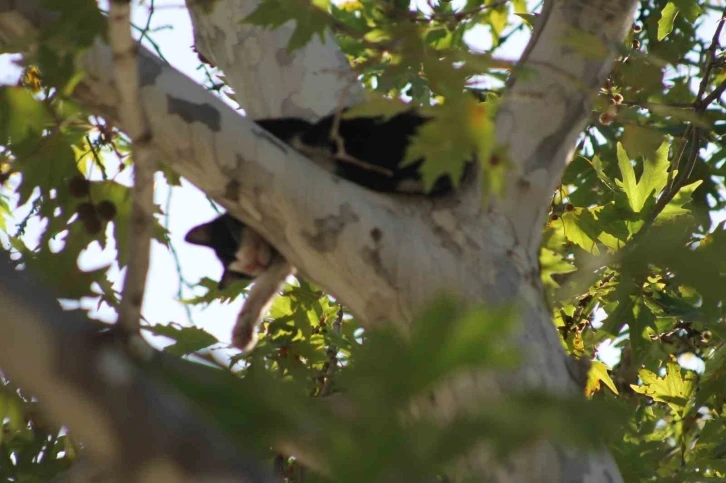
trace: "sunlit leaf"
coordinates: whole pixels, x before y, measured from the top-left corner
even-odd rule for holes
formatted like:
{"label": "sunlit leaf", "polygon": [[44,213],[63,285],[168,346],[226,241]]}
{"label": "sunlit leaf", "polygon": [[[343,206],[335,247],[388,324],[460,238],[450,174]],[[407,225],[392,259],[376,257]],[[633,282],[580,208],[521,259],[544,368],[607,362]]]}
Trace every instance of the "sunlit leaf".
{"label": "sunlit leaf", "polygon": [[655,401],[665,403],[675,412],[680,415],[684,415],[688,408],[690,398],[694,395],[696,388],[695,382],[697,377],[693,371],[685,371],[685,376],[683,376],[681,367],[675,362],[668,362],[666,365],[666,374],[663,378],[646,369],[639,370],[639,376],[642,381],[642,385],[630,385],[635,392],[648,396]]}
{"label": "sunlit leaf", "polygon": [[601,388],[601,383],[605,384],[613,393],[618,394],[617,389],[608,372],[608,369],[606,365],[599,361],[592,361],[590,368],[588,372],[588,377],[585,389],[585,394],[589,397],[591,396]]}
{"label": "sunlit leaf", "polygon": [[669,1],[661,11],[661,17],[658,23],[658,31],[657,38],[660,42],[671,33],[673,29],[675,19],[680,10],[678,8],[673,1]]}

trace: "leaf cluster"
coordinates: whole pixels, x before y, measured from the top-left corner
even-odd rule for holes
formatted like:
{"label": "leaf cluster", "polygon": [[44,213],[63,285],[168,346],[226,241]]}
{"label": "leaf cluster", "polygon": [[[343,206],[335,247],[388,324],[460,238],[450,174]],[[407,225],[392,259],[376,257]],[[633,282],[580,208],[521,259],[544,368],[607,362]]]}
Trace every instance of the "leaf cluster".
{"label": "leaf cluster", "polygon": [[548,288],[562,345],[573,357],[594,359],[586,392],[594,399],[615,400],[631,414],[627,429],[617,438],[608,442],[626,481],[721,481],[726,475],[722,457],[713,441],[726,437],[726,429],[721,422],[725,411],[721,374],[724,370],[723,347],[724,266],[723,261],[724,225],[711,220],[722,218],[725,149],[722,141],[724,106],[718,99],[725,86],[719,23],[710,23],[725,14],[722,9],[691,1],[643,0],[626,46],[598,97],[593,118],[580,139],[577,152],[553,198],[541,256],[543,279]]}

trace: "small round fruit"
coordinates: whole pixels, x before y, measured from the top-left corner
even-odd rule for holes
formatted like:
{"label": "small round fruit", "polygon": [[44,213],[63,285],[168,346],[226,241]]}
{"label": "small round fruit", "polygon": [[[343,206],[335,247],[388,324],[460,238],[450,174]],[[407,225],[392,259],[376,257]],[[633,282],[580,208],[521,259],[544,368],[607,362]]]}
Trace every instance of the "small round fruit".
{"label": "small round fruit", "polygon": [[97,218],[96,209],[92,203],[88,202],[83,202],[78,205],[76,209],[80,219],[83,220],[94,218]]}
{"label": "small round fruit", "polygon": [[103,225],[101,221],[96,215],[92,217],[84,218],[82,221],[86,232],[90,235],[94,235],[98,234],[101,230]]}
{"label": "small round fruit", "polygon": [[74,197],[78,198],[82,198],[88,196],[90,189],[90,184],[88,180],[81,176],[75,176],[71,178],[68,184],[69,193]]}
{"label": "small round fruit", "polygon": [[96,209],[100,218],[106,221],[110,221],[114,219],[117,214],[117,210],[115,204],[109,200],[104,200],[97,204]]}

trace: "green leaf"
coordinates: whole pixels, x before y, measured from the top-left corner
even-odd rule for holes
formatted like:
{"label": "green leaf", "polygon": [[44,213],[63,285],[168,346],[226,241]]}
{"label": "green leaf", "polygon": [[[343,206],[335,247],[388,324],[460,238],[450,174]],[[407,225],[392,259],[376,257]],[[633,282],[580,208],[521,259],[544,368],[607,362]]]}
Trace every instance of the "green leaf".
{"label": "green leaf", "polygon": [[642,385],[631,384],[631,388],[636,392],[650,397],[655,401],[665,403],[676,413],[681,416],[685,415],[688,406],[696,391],[696,374],[692,371],[686,371],[685,377],[682,376],[681,367],[675,362],[668,362],[666,365],[666,375],[662,378],[647,369],[641,369],[638,374],[642,382]]}
{"label": "green leaf", "polygon": [[420,127],[411,140],[402,164],[412,164],[424,159],[420,171],[425,187],[428,191],[442,175],[448,174],[454,184],[458,183],[467,162],[471,161],[475,152],[481,161],[488,160],[493,142],[493,123],[491,119],[493,111],[488,104],[478,104],[465,97],[430,110],[432,119]]}
{"label": "green leaf", "polygon": [[610,189],[614,189],[615,184],[611,178],[604,172],[601,159],[596,155],[594,155],[591,161],[589,161],[601,181]]}
{"label": "green leaf", "polygon": [[50,286],[58,298],[77,299],[86,296],[98,296],[90,289],[93,282],[100,283],[105,279],[105,274],[109,267],[109,264],[90,271],[83,271],[78,268],[77,260],[81,252],[92,242],[97,240],[99,236],[105,236],[102,229],[100,235],[89,235],[80,223],[74,223],[67,227],[68,231],[65,238],[65,244],[62,250],[56,253],[52,252],[46,244],[42,244],[37,251],[29,251],[20,239],[12,239],[14,248],[21,252],[28,271],[34,274]]}
{"label": "green leaf", "polygon": [[607,366],[603,363],[599,361],[592,361],[590,368],[588,372],[588,377],[585,389],[585,394],[589,397],[591,396],[601,388],[601,382],[605,384],[615,395],[619,394],[616,387],[609,374]]}
{"label": "green leaf", "polygon": [[288,2],[281,0],[263,0],[255,10],[243,20],[250,24],[273,28],[278,28],[293,19],[296,23],[295,28],[286,47],[289,53],[305,46],[312,38],[317,33],[321,40],[325,42],[325,31],[330,21],[327,11],[329,7],[329,0],[314,0],[309,3],[305,1],[295,2]]}
{"label": "green leaf", "polygon": [[679,11],[678,7],[672,1],[667,3],[661,12],[661,17],[658,22],[657,40],[661,41],[671,33],[673,29],[675,19]]}
{"label": "green leaf", "polygon": [[599,228],[592,216],[587,210],[579,209],[574,210],[576,211],[564,213],[559,220],[563,227],[565,238],[593,255],[597,255],[600,253],[596,241],[599,234]]}
{"label": "green leaf", "polygon": [[30,91],[21,87],[11,87],[5,86],[0,89],[0,144],[5,144],[9,141],[12,144],[22,143],[30,134],[39,135],[49,125],[51,120],[48,110],[42,102],[36,99]]}
{"label": "green leaf", "polygon": [[698,18],[703,12],[700,6],[698,5],[697,0],[673,0],[678,9],[684,16],[688,21],[692,22],[696,22]]}
{"label": "green leaf", "polygon": [[360,117],[370,117],[383,116],[385,120],[412,109],[410,105],[398,100],[394,100],[378,95],[372,95],[365,101],[355,105],[347,109],[341,116],[345,119]]}
{"label": "green leaf", "polygon": [[667,170],[669,163],[667,158],[669,147],[668,142],[664,142],[651,158],[645,158],[643,172],[640,179],[636,182],[636,175],[630,160],[622,145],[618,142],[617,149],[618,164],[623,179],[615,181],[622,188],[626,195],[630,206],[634,213],[639,213],[643,208],[647,200],[656,195],[664,188],[668,178]]}
{"label": "green leaf", "polygon": [[560,285],[557,282],[552,276],[555,275],[571,273],[577,271],[577,268],[569,261],[565,259],[562,255],[547,248],[542,248],[540,255],[540,259],[541,277],[545,285],[555,288],[559,288]]}
{"label": "green leaf", "polygon": [[534,28],[534,25],[537,19],[537,15],[529,13],[515,13],[516,16],[520,17],[523,21],[530,29]]}
{"label": "green leaf", "polygon": [[143,328],[154,334],[168,337],[176,342],[164,348],[164,351],[179,356],[190,354],[210,346],[219,342],[215,337],[202,329],[195,327],[182,327],[173,323],[165,325],[157,324]]}
{"label": "green leaf", "polygon": [[508,8],[506,6],[489,9],[486,23],[491,27],[492,41],[493,45],[498,45],[501,34],[508,24]]}
{"label": "green leaf", "polygon": [[17,191],[19,195],[19,204],[23,204],[28,201],[36,188],[40,189],[40,195],[48,200],[52,190],[56,190],[59,196],[64,196],[67,200],[67,193],[66,184],[69,179],[79,174],[75,154],[68,141],[60,133],[41,138],[34,136],[27,138],[20,144],[16,144],[12,148],[17,157],[13,168],[22,173],[22,181]]}
{"label": "green leaf", "polygon": [[513,0],[512,4],[513,4],[515,14],[523,14],[527,13],[528,9],[527,8],[526,0]]}
{"label": "green leaf", "polygon": [[683,186],[664,208],[658,216],[656,220],[657,223],[669,222],[680,216],[691,215],[692,211],[686,207],[692,200],[692,193],[704,182],[700,180],[685,186]]}
{"label": "green leaf", "polygon": [[624,149],[630,157],[635,158],[641,157],[652,158],[654,154],[662,144],[664,136],[658,131],[653,129],[647,128],[632,124],[628,124],[624,127],[621,141]]}

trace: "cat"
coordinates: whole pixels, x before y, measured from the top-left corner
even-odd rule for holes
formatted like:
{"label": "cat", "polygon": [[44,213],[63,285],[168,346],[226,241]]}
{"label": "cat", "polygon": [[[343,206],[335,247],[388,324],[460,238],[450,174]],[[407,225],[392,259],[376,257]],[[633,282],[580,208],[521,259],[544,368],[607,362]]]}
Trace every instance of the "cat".
{"label": "cat", "polygon": [[257,331],[262,315],[267,309],[273,298],[288,276],[294,274],[294,267],[257,233],[228,214],[224,214],[207,223],[191,228],[184,240],[192,244],[212,248],[225,269],[219,284],[220,289],[226,288],[238,280],[256,281],[248,292],[247,298],[239,314],[232,333],[232,345],[248,353],[257,343]]}

